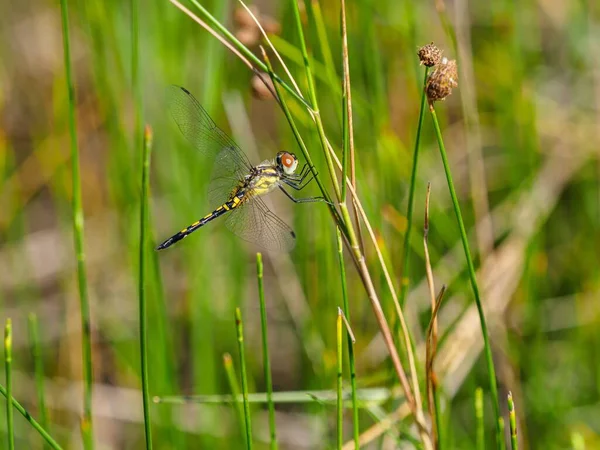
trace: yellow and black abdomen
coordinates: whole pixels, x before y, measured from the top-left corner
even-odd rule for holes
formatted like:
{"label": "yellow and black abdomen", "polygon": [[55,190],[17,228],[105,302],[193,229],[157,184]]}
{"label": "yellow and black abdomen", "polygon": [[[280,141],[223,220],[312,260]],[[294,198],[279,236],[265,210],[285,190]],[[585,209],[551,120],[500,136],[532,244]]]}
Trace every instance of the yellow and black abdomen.
{"label": "yellow and black abdomen", "polygon": [[169,247],[187,236],[209,222],[219,217],[234,208],[240,205],[241,201],[238,197],[234,197],[232,200],[225,203],[209,214],[172,236],[157,247],[157,250],[161,250]]}

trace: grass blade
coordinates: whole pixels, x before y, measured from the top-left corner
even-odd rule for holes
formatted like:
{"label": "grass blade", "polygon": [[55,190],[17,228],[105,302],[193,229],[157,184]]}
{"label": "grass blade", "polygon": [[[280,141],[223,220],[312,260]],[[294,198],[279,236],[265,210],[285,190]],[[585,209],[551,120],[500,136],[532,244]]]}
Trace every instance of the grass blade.
{"label": "grass blade", "polygon": [[476,427],[476,450],[484,450],[485,448],[484,418],[484,406],[483,389],[479,386],[475,391],[475,405]]}
{"label": "grass blade", "polygon": [[259,299],[261,320],[261,324],[263,352],[263,359],[264,373],[267,395],[267,400],[269,415],[270,447],[272,450],[276,450],[278,446],[277,443],[276,431],[275,414],[272,387],[272,381],[268,343],[266,309],[264,293],[263,278],[263,267],[262,254],[257,252],[257,275]]}
{"label": "grass blade", "polygon": [[337,385],[336,383],[337,401],[336,415],[337,421],[337,449],[341,450],[343,443],[343,366],[343,345],[342,334],[343,330],[342,315],[343,315],[342,310],[338,307],[338,314],[336,322],[336,328],[337,358],[336,362],[337,374]]}
{"label": "grass blade", "polygon": [[139,303],[139,317],[140,347],[142,390],[145,437],[146,449],[152,449],[152,436],[149,397],[149,384],[148,369],[147,346],[147,294],[146,278],[148,255],[148,241],[147,234],[149,218],[149,183],[150,161],[152,138],[152,129],[147,125],[144,135],[143,146],[141,187],[142,188],[141,197],[140,220],[139,268],[139,283],[138,287]]}
{"label": "grass blade", "polygon": [[241,373],[244,416],[246,436],[246,449],[251,450],[252,448],[252,434],[251,425],[250,408],[248,398],[248,393],[247,374],[245,358],[243,332],[243,326],[241,312],[239,308],[236,308],[235,313],[236,328],[240,358],[241,369]]}
{"label": "grass blade", "polygon": [[460,233],[462,244],[466,258],[469,277],[477,308],[482,332],[491,393],[495,416],[496,430],[496,443],[499,450],[501,449],[503,440],[500,428],[500,421],[501,417],[498,400],[498,392],[496,382],[495,370],[487,326],[476,278],[475,268],[470,251],[466,232],[457,195],[455,189],[442,135],[436,112],[432,102],[430,104],[430,110],[442,160],[449,190]]}
{"label": "grass blade", "polygon": [[[402,263],[400,270],[401,276],[399,302],[401,307],[404,306],[409,286],[408,272],[409,258],[409,248],[410,236],[412,228],[412,219],[414,207],[414,200],[416,187],[416,183],[421,131],[425,112],[426,98],[426,92],[425,88],[429,71],[429,67],[425,67],[423,85],[417,129],[413,154],[413,162],[409,187],[408,203],[407,210],[407,224],[405,233],[401,259]],[[397,322],[397,329],[400,324]],[[398,334],[398,329],[395,333]]]}
{"label": "grass blade", "polygon": [[78,285],[79,291],[82,337],[83,380],[84,394],[83,416],[81,422],[81,428],[84,446],[88,450],[93,449],[92,396],[92,375],[91,332],[88,291],[85,265],[84,242],[84,220],[82,202],[78,144],[77,140],[75,110],[75,97],[71,63],[67,0],[60,0],[61,10],[64,62],[69,104],[68,111],[71,148],[72,172],[72,199],[74,243],[77,262]]}
{"label": "grass blade", "polygon": [[232,396],[223,396],[222,402],[234,403],[241,428],[244,428],[244,416],[242,402],[243,404],[243,399],[233,366],[232,356],[228,353],[223,354],[223,361],[226,374],[232,394]]}
{"label": "grass blade", "polygon": [[49,429],[48,424],[48,416],[45,399],[44,376],[43,359],[39,336],[38,320],[36,314],[32,313],[28,317],[29,333],[32,349],[32,357],[34,364],[34,368],[38,401],[38,408],[40,416],[40,422],[42,427],[47,430]]}
{"label": "grass blade", "polygon": [[6,406],[7,424],[7,432],[8,446],[9,450],[14,450],[14,427],[12,401],[12,372],[11,368],[12,364],[12,328],[11,319],[7,317],[5,326],[4,343],[5,368],[6,384],[6,394],[7,402]]}
{"label": "grass blade", "polygon": [[[348,337],[348,349],[350,372],[351,385],[352,405],[353,431],[353,438],[356,450],[359,448],[359,435],[360,431],[359,426],[358,403],[357,397],[356,374],[356,370],[354,348],[354,342],[349,332]],[[349,322],[350,318],[350,314],[347,287],[345,265],[343,257],[343,244],[341,232],[339,228],[337,228],[337,233],[338,255],[340,269],[343,305],[344,316]]]}
{"label": "grass blade", "polygon": [[[13,398],[11,398],[12,404],[17,411],[31,424],[34,429],[36,429],[45,440],[52,448],[57,450],[61,450],[61,447],[49,434],[33,417],[22,405]],[[4,386],[0,385],[0,392],[8,401],[8,394],[7,390]]]}
{"label": "grass blade", "polygon": [[511,444],[512,450],[518,450],[517,431],[517,426],[515,409],[513,397],[511,392],[509,392],[508,396],[509,422],[511,435]]}

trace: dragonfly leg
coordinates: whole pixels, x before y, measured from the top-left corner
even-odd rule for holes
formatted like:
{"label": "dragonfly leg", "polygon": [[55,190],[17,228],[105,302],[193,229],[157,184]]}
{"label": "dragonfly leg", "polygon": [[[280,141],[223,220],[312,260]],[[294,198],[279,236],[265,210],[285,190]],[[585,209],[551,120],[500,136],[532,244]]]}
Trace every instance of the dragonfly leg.
{"label": "dragonfly leg", "polygon": [[283,186],[279,186],[279,187],[284,193],[287,197],[295,203],[305,203],[320,202],[324,202],[330,204],[332,204],[323,197],[318,197],[296,198],[292,196],[292,195],[283,188]]}
{"label": "dragonfly leg", "polygon": [[311,176],[308,180],[304,181],[304,179],[299,180],[291,179],[288,177],[282,178],[282,181],[289,186],[296,190],[301,190],[305,187],[313,180],[314,176]]}

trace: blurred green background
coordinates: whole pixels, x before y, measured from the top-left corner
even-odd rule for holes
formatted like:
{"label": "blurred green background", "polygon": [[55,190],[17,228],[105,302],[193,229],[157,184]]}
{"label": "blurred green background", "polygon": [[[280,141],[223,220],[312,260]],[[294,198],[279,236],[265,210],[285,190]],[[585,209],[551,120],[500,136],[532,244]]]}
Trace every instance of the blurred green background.
{"label": "blurred green background", "polygon": [[[357,157],[357,189],[399,287],[408,188],[423,72],[415,55],[419,46],[434,41],[459,67],[459,88],[437,108],[477,266],[492,341],[501,400],[512,390],[516,400],[521,448],[600,448],[600,161],[600,5],[594,1],[539,0],[480,2],[452,1],[362,0],[348,3],[348,31]],[[38,413],[27,319],[32,311],[39,317],[51,434],[67,448],[81,448],[81,334],[71,219],[71,176],[66,89],[59,2],[0,2],[0,317],[14,320],[14,394],[36,417]],[[85,238],[93,340],[95,440],[98,448],[142,448],[144,440],[140,384],[137,295],[141,153],[134,140],[134,105],[131,83],[131,3],[77,1],[69,2],[85,224]],[[283,149],[301,154],[276,103],[252,96],[252,73],[200,26],[167,1],[143,3],[140,10],[140,73],[144,120],[154,131],[151,180],[153,241],[159,242],[207,213],[206,189],[211,166],[182,138],[166,112],[165,86],[178,83],[192,92],[256,163]],[[148,286],[150,395],[229,394],[222,354],[231,353],[239,370],[233,313],[236,306],[242,307],[252,392],[264,392],[254,246],[241,241],[216,221],[158,256]],[[475,448],[474,390],[481,385],[486,395],[486,443],[492,448],[493,426],[481,337],[458,234],[430,118],[425,115],[408,277],[411,285],[405,308],[423,371],[423,336],[430,314],[424,264],[422,234],[426,182],[432,181],[430,247],[436,285],[449,288],[440,315],[440,350],[435,367],[441,390],[446,448]],[[335,322],[341,298],[334,226],[324,204],[295,205],[276,192],[269,197],[274,210],[296,229],[298,247],[290,254],[265,255],[265,281],[274,390],[335,389]],[[155,448],[242,448],[241,429],[233,406],[152,404]],[[305,8],[305,32],[317,77],[317,90],[328,136],[337,151],[341,144],[341,92],[330,87],[340,82],[339,3],[322,0],[321,7],[331,55],[323,54],[323,38],[314,27],[314,4]],[[361,282],[349,260],[347,270],[360,387],[392,387],[397,384]],[[276,406],[281,449],[333,448],[335,440],[335,408],[330,404],[304,403]],[[273,40],[306,93],[306,84],[289,2],[266,0],[255,3],[274,33]],[[202,0],[202,4],[259,54],[256,33],[236,19],[237,2]],[[318,137],[303,107],[288,100],[323,179],[328,181]],[[411,448],[400,432],[416,433],[401,421],[364,448]],[[394,309],[373,249],[367,244],[367,258],[390,322]],[[17,448],[42,448],[42,441],[20,415],[15,417]],[[361,432],[374,425],[398,404],[393,398],[361,414]],[[253,415],[257,448],[267,448],[267,410],[255,405]],[[0,409],[0,442],[5,443],[6,422]],[[313,185],[302,195],[318,195]],[[344,431],[350,438],[350,416]]]}

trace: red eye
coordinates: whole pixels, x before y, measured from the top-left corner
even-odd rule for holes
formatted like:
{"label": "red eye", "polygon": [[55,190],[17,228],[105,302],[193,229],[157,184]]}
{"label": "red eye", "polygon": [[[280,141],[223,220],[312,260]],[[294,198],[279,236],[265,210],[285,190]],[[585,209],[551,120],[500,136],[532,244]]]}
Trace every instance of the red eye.
{"label": "red eye", "polygon": [[283,164],[283,165],[287,167],[291,167],[293,164],[293,158],[288,154],[282,158]]}

